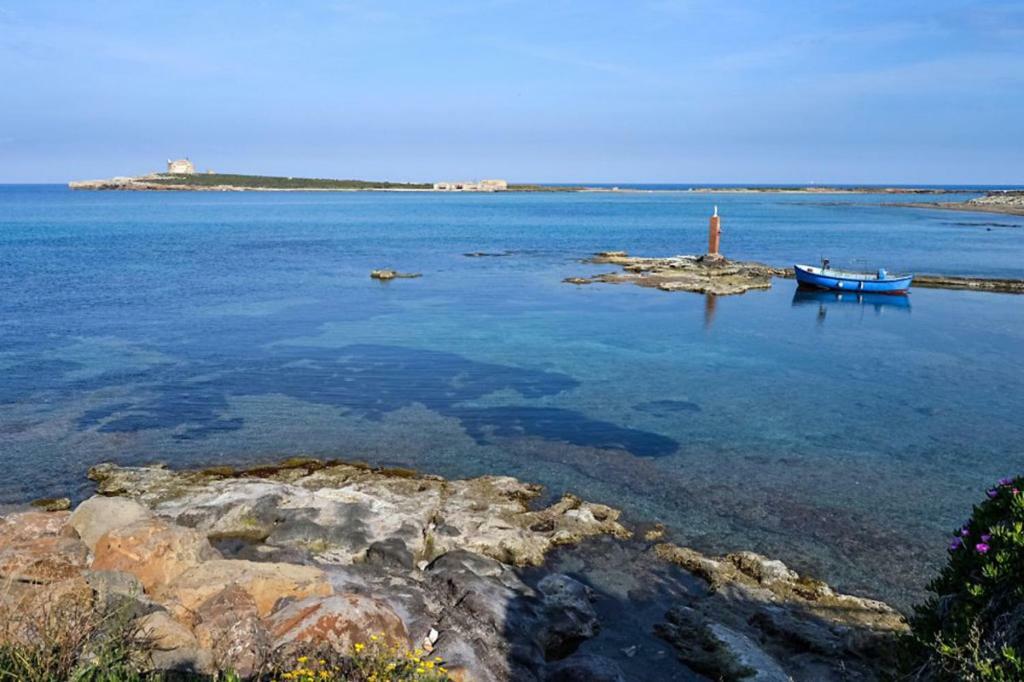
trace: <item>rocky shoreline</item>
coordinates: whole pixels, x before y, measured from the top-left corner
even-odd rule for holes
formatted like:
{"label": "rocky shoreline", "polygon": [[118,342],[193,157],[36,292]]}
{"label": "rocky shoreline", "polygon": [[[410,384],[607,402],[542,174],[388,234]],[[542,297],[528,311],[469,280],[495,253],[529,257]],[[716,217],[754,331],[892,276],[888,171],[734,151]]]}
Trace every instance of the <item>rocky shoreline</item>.
{"label": "rocky shoreline", "polygon": [[548,506],[537,506],[541,487],[498,475],[454,481],[402,469],[376,469],[357,463],[297,458],[271,467],[177,471],[161,467],[95,466],[91,471],[98,493],[70,511],[25,510],[0,518],[0,605],[25,611],[49,599],[73,599],[98,609],[115,601],[126,605],[154,643],[152,668],[207,674],[225,664],[250,675],[270,653],[315,645],[347,650],[374,637],[436,657],[456,680],[539,680],[710,679],[804,680],[875,679],[888,664],[892,638],[906,628],[902,615],[881,602],[835,593],[826,584],[796,574],[781,563],[747,551],[714,558],[668,542],[665,528],[626,527],[616,509],[567,495]]}
{"label": "rocky shoreline", "polygon": [[1024,191],[1007,190],[1003,191],[988,192],[983,196],[961,202],[917,202],[882,204],[887,206],[898,207],[921,208],[973,212],[995,213],[1009,215],[1024,216]]}
{"label": "rocky shoreline", "polygon": [[[626,283],[668,291],[682,291],[720,296],[740,294],[753,289],[769,289],[774,278],[795,279],[791,268],[778,268],[756,262],[732,261],[720,256],[678,256],[665,258],[633,257],[622,251],[599,252],[582,262],[589,264],[612,264],[621,266],[623,271],[618,273],[603,273],[586,277],[568,277],[563,282],[576,285],[599,283],[621,284]],[[913,287],[979,291],[986,292],[1020,294],[1024,293],[1024,279],[994,278],[925,274],[914,274]]]}

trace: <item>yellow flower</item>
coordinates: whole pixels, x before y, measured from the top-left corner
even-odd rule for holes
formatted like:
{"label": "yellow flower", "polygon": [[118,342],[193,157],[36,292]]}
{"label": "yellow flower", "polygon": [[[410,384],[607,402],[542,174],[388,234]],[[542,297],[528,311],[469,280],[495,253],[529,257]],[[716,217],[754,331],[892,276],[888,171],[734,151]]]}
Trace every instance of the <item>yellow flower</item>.
{"label": "yellow flower", "polygon": [[416,673],[419,674],[423,674],[425,671],[425,669],[421,667],[417,667],[416,669]]}
{"label": "yellow flower", "polygon": [[428,661],[423,664],[423,666],[427,669],[433,669],[435,665],[432,661]]}
{"label": "yellow flower", "polygon": [[297,658],[297,662],[301,664],[305,664],[308,660],[308,657],[304,656],[302,656]]}
{"label": "yellow flower", "polygon": [[365,647],[366,646],[362,643],[355,643],[354,646],[354,650],[358,653],[362,651]]}
{"label": "yellow flower", "polygon": [[322,679],[326,679],[330,676],[329,672],[325,671],[326,670],[321,670],[319,674],[321,678]]}
{"label": "yellow flower", "polygon": [[375,642],[379,639],[379,636],[375,634],[373,634],[370,639]]}

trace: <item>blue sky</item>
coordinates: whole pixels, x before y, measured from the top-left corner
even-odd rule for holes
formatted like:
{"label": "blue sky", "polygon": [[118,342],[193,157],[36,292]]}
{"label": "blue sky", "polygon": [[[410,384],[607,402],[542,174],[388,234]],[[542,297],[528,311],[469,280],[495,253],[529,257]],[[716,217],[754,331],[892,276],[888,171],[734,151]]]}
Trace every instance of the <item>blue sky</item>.
{"label": "blue sky", "polygon": [[498,0],[279,2],[66,2],[0,0],[0,182],[41,182],[139,173],[160,168],[168,156],[189,156],[203,169],[271,174],[411,180],[491,177],[543,181],[1024,183],[1024,2],[909,1],[705,2],[701,0],[529,1]]}

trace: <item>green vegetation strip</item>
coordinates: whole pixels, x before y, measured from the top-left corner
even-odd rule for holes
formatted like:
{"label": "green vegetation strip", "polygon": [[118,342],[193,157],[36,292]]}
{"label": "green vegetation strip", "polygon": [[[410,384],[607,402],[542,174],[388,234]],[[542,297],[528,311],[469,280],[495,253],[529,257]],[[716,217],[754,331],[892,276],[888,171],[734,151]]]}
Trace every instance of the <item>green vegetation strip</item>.
{"label": "green vegetation strip", "polygon": [[346,180],[227,174],[198,174],[194,175],[163,175],[145,179],[147,183],[181,186],[209,187],[224,186],[269,189],[349,189],[355,190],[364,189],[431,189],[433,185],[426,183],[404,183],[381,181]]}

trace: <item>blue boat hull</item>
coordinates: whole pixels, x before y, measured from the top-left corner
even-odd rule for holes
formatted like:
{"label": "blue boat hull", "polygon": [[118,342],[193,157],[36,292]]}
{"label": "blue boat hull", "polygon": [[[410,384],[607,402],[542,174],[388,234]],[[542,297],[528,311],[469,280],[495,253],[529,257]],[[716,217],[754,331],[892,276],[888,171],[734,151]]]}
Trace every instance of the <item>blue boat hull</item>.
{"label": "blue boat hull", "polygon": [[800,286],[835,291],[888,294],[905,294],[910,288],[913,276],[897,276],[880,278],[874,274],[852,273],[827,269],[815,268],[809,266],[795,265],[794,272]]}

